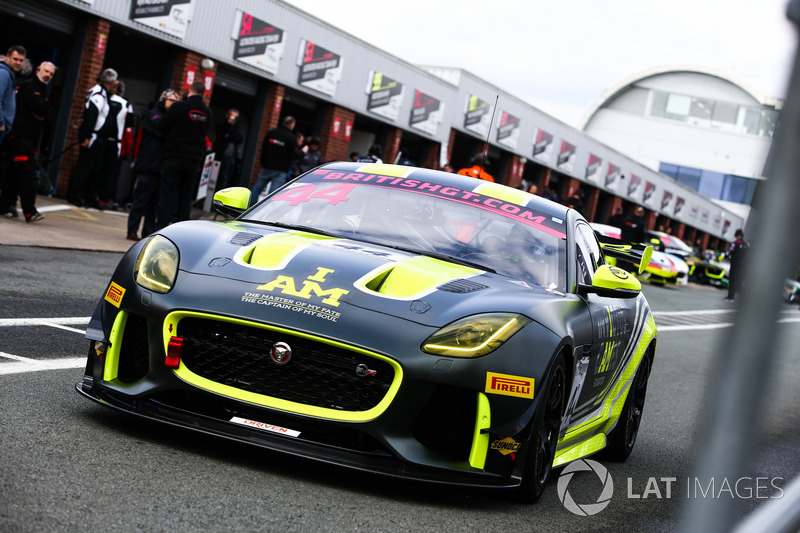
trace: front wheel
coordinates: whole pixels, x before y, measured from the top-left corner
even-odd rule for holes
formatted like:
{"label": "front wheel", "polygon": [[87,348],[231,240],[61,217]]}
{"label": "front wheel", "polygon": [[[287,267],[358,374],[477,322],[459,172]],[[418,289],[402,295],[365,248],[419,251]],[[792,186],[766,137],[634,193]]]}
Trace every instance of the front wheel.
{"label": "front wheel", "polygon": [[564,409],[566,389],[566,372],[563,355],[559,355],[553,363],[545,381],[544,395],[533,421],[534,425],[529,444],[529,448],[523,474],[523,479],[519,491],[521,501],[531,503],[539,499],[543,491],[551,472],[557,445],[561,421]]}
{"label": "front wheel", "polygon": [[621,414],[617,424],[608,437],[608,443],[602,454],[607,459],[620,462],[625,461],[631,453],[635,444],[640,426],[645,400],[647,385],[652,363],[650,353],[646,352],[637,369]]}

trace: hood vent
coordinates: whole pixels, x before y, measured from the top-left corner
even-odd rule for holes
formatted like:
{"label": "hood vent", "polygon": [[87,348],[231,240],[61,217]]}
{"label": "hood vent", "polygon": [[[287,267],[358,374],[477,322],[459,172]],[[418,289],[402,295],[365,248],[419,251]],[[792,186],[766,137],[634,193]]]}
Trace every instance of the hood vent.
{"label": "hood vent", "polygon": [[439,290],[455,293],[468,293],[488,289],[488,286],[469,280],[461,279],[457,279],[441,285],[436,288]]}
{"label": "hood vent", "polygon": [[237,232],[231,236],[228,240],[229,243],[240,246],[246,246],[254,242],[263,236],[255,233],[241,232]]}

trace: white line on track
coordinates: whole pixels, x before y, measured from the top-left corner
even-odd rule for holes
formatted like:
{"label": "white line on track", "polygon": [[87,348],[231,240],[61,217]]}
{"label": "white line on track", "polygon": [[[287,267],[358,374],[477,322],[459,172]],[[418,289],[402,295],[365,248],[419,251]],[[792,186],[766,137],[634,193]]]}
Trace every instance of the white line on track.
{"label": "white line on track", "polygon": [[0,375],[32,372],[39,371],[64,369],[83,368],[86,364],[86,357],[53,359],[49,360],[36,360],[0,352],[0,358],[6,358],[14,360],[14,362],[0,364]]}

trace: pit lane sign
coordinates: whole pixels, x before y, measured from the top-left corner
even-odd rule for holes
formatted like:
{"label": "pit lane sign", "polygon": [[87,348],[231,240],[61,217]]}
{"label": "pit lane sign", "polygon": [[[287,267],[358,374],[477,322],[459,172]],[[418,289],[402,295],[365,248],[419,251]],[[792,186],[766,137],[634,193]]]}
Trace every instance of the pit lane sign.
{"label": "pit lane sign", "polygon": [[383,116],[392,120],[396,120],[399,115],[400,109],[402,102],[404,88],[403,84],[377,71],[370,71],[366,92],[368,96],[367,106],[367,110],[373,113]]}
{"label": "pit lane sign", "polygon": [[192,17],[194,8],[194,0],[132,0],[130,14],[130,20],[174,36],[183,39],[185,35],[188,24]]}
{"label": "pit lane sign", "polygon": [[338,54],[332,52],[310,41],[302,39],[300,45],[297,63],[299,67],[298,84],[333,97],[342,75],[343,65],[343,58]]}
{"label": "pit lane sign", "polygon": [[232,37],[236,42],[233,55],[234,59],[273,74],[277,74],[279,63],[282,57],[286,41],[286,34],[284,30],[243,11],[237,10],[234,25]]}
{"label": "pit lane sign", "polygon": [[410,126],[435,136],[438,126],[442,122],[445,105],[442,101],[424,93],[420,90],[416,90],[412,106],[411,115],[409,121]]}

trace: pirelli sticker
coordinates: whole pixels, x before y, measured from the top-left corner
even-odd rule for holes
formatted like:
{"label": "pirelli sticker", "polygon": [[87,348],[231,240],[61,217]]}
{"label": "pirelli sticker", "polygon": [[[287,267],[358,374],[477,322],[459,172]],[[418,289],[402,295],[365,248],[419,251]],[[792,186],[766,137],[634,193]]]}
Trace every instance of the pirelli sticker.
{"label": "pirelli sticker", "polygon": [[486,373],[486,381],[485,392],[489,394],[494,394],[510,396],[531,399],[534,397],[534,379],[530,378],[490,372]]}
{"label": "pirelli sticker", "polygon": [[111,282],[104,299],[119,309],[126,289],[115,283],[116,282]]}

